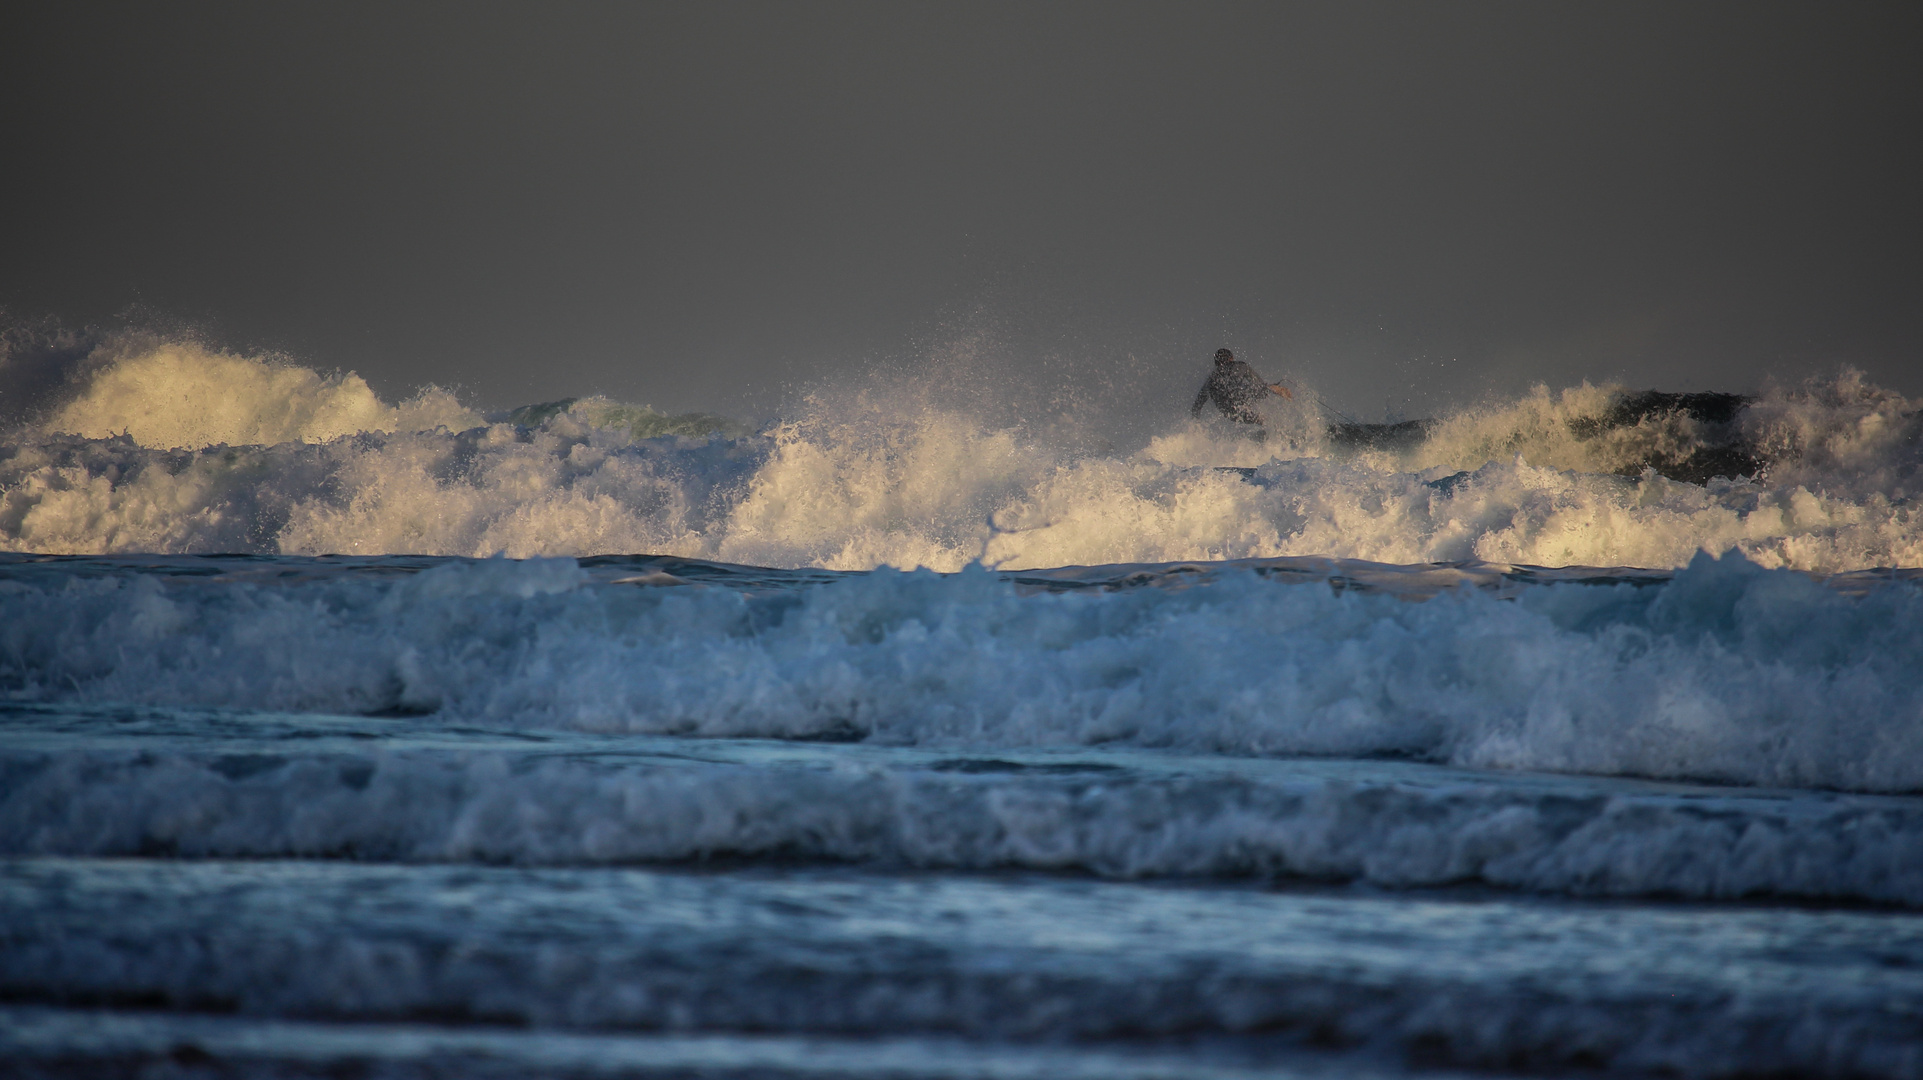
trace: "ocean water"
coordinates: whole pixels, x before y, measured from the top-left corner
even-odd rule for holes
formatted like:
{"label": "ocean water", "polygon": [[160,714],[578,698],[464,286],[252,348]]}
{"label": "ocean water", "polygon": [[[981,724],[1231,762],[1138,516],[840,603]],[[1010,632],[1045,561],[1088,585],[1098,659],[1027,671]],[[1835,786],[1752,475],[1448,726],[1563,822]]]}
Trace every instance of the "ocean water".
{"label": "ocean water", "polygon": [[1278,414],[1263,442],[1175,418],[1133,446],[1092,451],[1019,426],[872,395],[819,396],[762,427],[590,398],[481,415],[440,390],[389,404],[357,378],[175,341],[133,340],[47,354],[0,451],[0,1059],[24,1076],[1923,1076],[1923,569],[1921,404],[1851,375],[1714,402],[1640,398],[1624,387],[1547,388],[1400,431],[1354,429],[1308,408]]}

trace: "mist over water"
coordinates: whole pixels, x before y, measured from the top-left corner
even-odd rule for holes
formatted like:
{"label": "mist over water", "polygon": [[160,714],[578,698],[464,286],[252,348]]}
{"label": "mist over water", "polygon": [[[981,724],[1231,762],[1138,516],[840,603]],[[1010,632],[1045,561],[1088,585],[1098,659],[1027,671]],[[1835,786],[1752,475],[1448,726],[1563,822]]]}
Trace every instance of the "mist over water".
{"label": "mist over water", "polygon": [[[1398,563],[1472,560],[1539,565],[1681,567],[1699,550],[1737,550],[1759,565],[1826,572],[1923,563],[1923,526],[1912,504],[1923,454],[1921,404],[1846,371],[1797,385],[1771,386],[1720,425],[1675,409],[1605,423],[1632,387],[1538,387],[1526,395],[1444,413],[1414,442],[1376,450],[1330,439],[1331,411],[1305,386],[1294,403],[1274,402],[1266,440],[1186,417],[1185,402],[1121,402],[1119,389],[1012,380],[962,354],[807,393],[757,430],[713,416],[668,417],[643,407],[590,397],[483,416],[436,387],[387,403],[352,373],[320,374],[285,359],[236,354],[184,339],[125,338],[66,355],[29,414],[18,415],[0,466],[0,549],[52,553],[175,553],[533,555],[665,554],[780,567],[957,569],[976,561],[1003,568],[1317,554]],[[1736,440],[1747,472],[1686,483],[1670,465]]]}

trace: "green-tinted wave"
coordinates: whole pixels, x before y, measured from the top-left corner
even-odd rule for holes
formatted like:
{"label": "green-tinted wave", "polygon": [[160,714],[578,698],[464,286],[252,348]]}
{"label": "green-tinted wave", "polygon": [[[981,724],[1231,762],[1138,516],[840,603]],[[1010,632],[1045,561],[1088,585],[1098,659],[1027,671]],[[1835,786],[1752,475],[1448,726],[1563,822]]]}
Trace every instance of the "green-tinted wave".
{"label": "green-tinted wave", "polygon": [[748,434],[748,429],[736,421],[718,415],[698,412],[667,414],[648,407],[621,403],[598,395],[582,398],[571,398],[524,406],[511,411],[507,417],[508,422],[529,427],[539,426],[562,414],[570,414],[580,422],[599,428],[624,431],[637,440],[669,436],[702,437],[714,435],[737,436]]}

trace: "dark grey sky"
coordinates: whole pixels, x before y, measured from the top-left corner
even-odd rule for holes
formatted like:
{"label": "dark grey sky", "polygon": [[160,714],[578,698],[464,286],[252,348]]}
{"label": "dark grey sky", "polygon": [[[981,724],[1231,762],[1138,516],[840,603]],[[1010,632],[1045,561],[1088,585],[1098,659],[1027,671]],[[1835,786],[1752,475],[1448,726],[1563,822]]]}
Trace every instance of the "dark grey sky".
{"label": "dark grey sky", "polygon": [[765,412],[790,388],[880,361],[1019,366],[1107,382],[1108,398],[1185,396],[1221,343],[1363,415],[1590,377],[1674,389],[1739,388],[1850,363],[1909,393],[1923,388],[1923,4],[1743,3],[915,4],[13,3],[0,9],[0,301],[13,315],[98,320],[134,304],[203,325],[227,345],[282,348],[315,365],[356,368],[389,394],[426,381],[457,385],[488,407],[592,391],[669,407]]}

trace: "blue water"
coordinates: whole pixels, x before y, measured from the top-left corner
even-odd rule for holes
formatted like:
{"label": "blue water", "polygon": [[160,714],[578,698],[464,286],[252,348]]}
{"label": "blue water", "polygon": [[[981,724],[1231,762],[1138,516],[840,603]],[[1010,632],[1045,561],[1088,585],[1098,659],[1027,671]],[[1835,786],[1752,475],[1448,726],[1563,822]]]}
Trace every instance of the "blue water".
{"label": "blue water", "polygon": [[1849,371],[1692,411],[1675,398],[1587,384],[1480,403],[1373,441],[1304,394],[1270,416],[1264,440],[1148,402],[1128,417],[953,396],[903,378],[818,389],[759,426],[587,398],[487,414],[437,388],[385,403],[357,376],[126,333],[53,349],[0,432],[0,1075],[77,1077],[1168,1077],[1497,1075],[1923,1077],[1923,570],[1923,419],[1923,406]]}
{"label": "blue water", "polygon": [[20,1075],[719,1076],[1381,1076],[1478,1074],[1921,1076],[1923,1068],[1923,595],[1910,571],[1816,575],[1703,556],[1682,570],[1636,571],[1291,558],[957,573],[762,569],[688,559],[19,555],[0,563],[0,1047]]}

